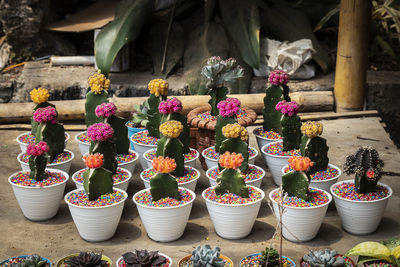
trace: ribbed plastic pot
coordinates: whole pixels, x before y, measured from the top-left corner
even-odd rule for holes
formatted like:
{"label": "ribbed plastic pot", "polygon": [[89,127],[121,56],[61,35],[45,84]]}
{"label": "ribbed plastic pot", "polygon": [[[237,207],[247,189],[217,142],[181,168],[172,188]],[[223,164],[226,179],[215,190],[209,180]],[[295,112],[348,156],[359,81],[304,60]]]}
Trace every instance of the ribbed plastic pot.
{"label": "ribbed plastic pot", "polygon": [[[40,187],[31,187],[27,186],[17,185],[11,182],[12,177],[14,177],[18,172],[11,175],[8,180],[12,186],[15,196],[24,216],[28,219],[34,221],[40,221],[47,220],[53,217],[57,214],[58,209],[64,193],[65,186],[69,176],[66,172],[60,170],[52,169],[47,169],[48,171],[58,173],[60,173],[67,178],[63,182],[56,184],[48,186]],[[29,171],[22,171],[25,173],[29,173]]]}
{"label": "ribbed plastic pot", "polygon": [[[20,147],[22,153],[25,153],[27,149],[28,145],[27,143],[24,143],[19,140],[20,137],[24,135],[31,134],[31,132],[25,132],[21,134],[16,138],[16,140]],[[65,146],[66,146],[69,139],[70,139],[70,135],[66,132],[65,133],[66,137],[65,142]]]}
{"label": "ribbed plastic pot", "polygon": [[[11,261],[18,258],[24,258],[24,259],[28,257],[29,256],[31,255],[22,255],[20,256],[12,257],[3,261],[0,262],[0,266],[8,266],[10,261]],[[50,267],[52,266],[52,264],[50,260],[46,258],[41,256],[41,259],[45,261],[46,261],[46,262],[49,266]]]}
{"label": "ribbed plastic pot", "polygon": [[135,167],[137,163],[139,156],[137,152],[132,150],[129,150],[130,154],[134,153],[136,155],[134,160],[133,160],[129,162],[122,163],[118,163],[118,167],[122,168],[130,172],[130,173],[134,173]]}
{"label": "ribbed plastic pot", "polygon": [[[282,221],[284,225],[282,232],[284,237],[288,240],[293,242],[306,241],[312,240],[317,234],[319,230],[324,218],[329,204],[332,200],[332,196],[328,192],[324,191],[328,197],[328,202],[322,205],[309,207],[296,207],[284,206],[284,212],[282,217]],[[272,198],[272,194],[276,191],[281,189],[278,188],[270,192],[269,197],[272,202],[274,211],[276,218],[279,222],[279,206],[277,202]]]}
{"label": "ribbed plastic pot", "polygon": [[[70,159],[63,162],[57,163],[53,163],[47,164],[46,169],[54,169],[63,171],[69,173],[70,168],[72,164],[72,160],[74,159],[74,155],[72,151],[68,150],[63,150],[72,154]],[[29,164],[24,162],[19,158],[26,153],[20,153],[17,157],[17,159],[21,166],[21,169],[24,171],[30,171]]]}
{"label": "ribbed plastic pot", "polygon": [[[66,256],[59,260],[58,261],[56,266],[59,267],[64,267],[64,262],[67,260],[72,257],[80,255],[78,254],[80,253],[76,253]],[[108,257],[102,254],[102,258],[101,259],[105,261],[107,261],[109,267],[113,266],[112,265],[112,260]]]}
{"label": "ribbed plastic pot", "polygon": [[[173,266],[172,264],[173,262],[171,258],[167,255],[163,253],[158,252],[158,254],[168,259],[170,263],[169,265],[165,265],[164,267],[168,267]],[[123,259],[122,255],[117,261],[116,264],[117,267],[124,267],[121,262]]]}
{"label": "ribbed plastic pot", "polygon": [[83,189],[77,189],[70,192],[64,197],[65,202],[67,203],[72,217],[76,227],[81,237],[85,240],[91,242],[98,242],[110,239],[115,233],[120,220],[124,205],[128,195],[125,191],[117,188],[113,188],[124,194],[124,198],[119,202],[111,205],[98,207],[89,207],[79,206],[68,202],[68,197],[74,192],[83,191]]}
{"label": "ribbed plastic pot", "polygon": [[130,141],[133,143],[134,149],[138,154],[139,156],[139,161],[143,170],[147,168],[147,162],[143,154],[147,151],[153,148],[155,148],[158,146],[156,145],[152,145],[142,144],[135,141],[133,141],[133,137],[138,133],[131,135]]}
{"label": "ribbed plastic pot", "polygon": [[331,188],[330,191],[333,196],[336,208],[341,219],[342,227],[348,232],[352,234],[358,235],[362,235],[369,234],[373,232],[377,229],[385,211],[389,199],[392,195],[392,190],[389,186],[385,184],[379,183],[378,184],[387,188],[389,192],[388,196],[384,198],[378,200],[364,201],[358,201],[346,199],[337,195],[333,191],[333,187],[340,184],[347,183],[354,183],[354,180],[346,180],[335,183]]}
{"label": "ribbed plastic pot", "polygon": [[[192,148],[190,148],[191,151],[195,151],[196,153],[196,157],[190,160],[185,160],[183,165],[195,168],[196,166],[196,160],[197,160],[199,156],[199,152],[196,150]],[[143,154],[145,161],[146,159],[147,168],[152,168],[152,159],[150,159],[149,154],[153,153],[156,149],[157,148],[154,148],[147,151]]]}
{"label": "ribbed plastic pot", "polygon": [[152,240],[160,242],[168,242],[173,241],[178,239],[182,236],[186,226],[191,210],[194,201],[196,196],[193,191],[188,190],[193,196],[192,200],[184,204],[178,206],[170,207],[151,207],[143,205],[139,203],[135,200],[138,195],[146,191],[148,191],[151,189],[143,189],[135,194],[133,197],[133,202],[135,203],[139,213],[140,217],[148,235]]}
{"label": "ribbed plastic pot", "polygon": [[[262,180],[265,176],[265,171],[261,168],[255,165],[249,164],[251,166],[256,168],[262,172],[262,176],[261,174],[260,177],[251,181],[245,181],[246,185],[254,186],[255,187],[260,188],[261,186]],[[216,167],[214,167],[207,170],[206,175],[209,180],[210,184],[210,187],[214,187],[217,184],[215,179],[211,178],[210,173],[214,170],[218,168],[218,166]]]}
{"label": "ribbed plastic pot", "polygon": [[[333,184],[335,184],[341,175],[342,173],[339,167],[336,166],[332,164],[328,164],[329,167],[333,168],[338,170],[338,175],[329,179],[323,180],[311,180],[310,184],[309,185],[310,187],[317,188],[323,190],[327,192],[330,192],[330,189]],[[289,165],[285,165],[282,169],[282,175],[284,175],[285,174],[285,170],[288,166]]]}
{"label": "ribbed plastic pot", "polygon": [[[255,254],[251,254],[246,256],[242,258],[240,262],[240,266],[243,266],[243,262],[247,257],[251,257],[258,256],[262,253],[253,253]],[[294,267],[296,266],[295,262],[291,259],[285,256],[282,256],[282,258],[286,259],[286,260],[291,262],[292,266]]]}
{"label": "ribbed plastic pot", "polygon": [[253,131],[253,133],[256,138],[257,144],[260,151],[260,152],[262,151],[262,147],[266,145],[267,144],[278,141],[280,141],[283,139],[272,139],[266,138],[256,134],[256,130],[263,127],[258,127],[260,128],[255,128]]}
{"label": "ribbed plastic pot", "polygon": [[128,132],[128,137],[130,141],[130,147],[133,151],[134,150],[134,146],[132,141],[131,140],[131,136],[136,133],[146,130],[146,128],[140,128],[132,127],[128,126],[129,121],[125,123],[126,128],[127,126]]}
{"label": "ribbed plastic pot", "polygon": [[88,132],[84,131],[83,132],[79,132],[75,137],[75,140],[78,144],[79,149],[82,156],[86,154],[87,153],[89,153],[90,142],[86,143],[87,142],[83,142],[79,140],[78,141],[78,136],[82,134],[86,134]]}
{"label": "ribbed plastic pot", "polygon": [[[207,148],[202,151],[202,155],[204,158],[208,169],[218,166],[218,159],[214,159],[206,156],[207,151],[210,149],[214,149],[216,147],[214,146]],[[255,160],[258,155],[258,151],[254,148],[249,146],[249,148],[253,150],[255,153],[253,156],[249,157],[249,159],[248,163],[250,164],[254,164],[255,162]]]}
{"label": "ribbed plastic pot", "polygon": [[250,234],[258,214],[261,204],[262,200],[265,196],[264,191],[255,187],[251,187],[253,188],[261,193],[262,197],[258,200],[251,203],[243,204],[224,204],[216,202],[209,200],[205,197],[205,193],[207,189],[203,191],[202,196],[205,199],[208,212],[213,223],[215,229],[218,235],[226,239],[240,239],[245,237]]}
{"label": "ribbed plastic pot", "polygon": [[[193,254],[189,254],[179,260],[178,265],[178,267],[184,267],[189,266],[184,264],[189,261],[192,255]],[[233,267],[234,265],[232,260],[228,257],[224,255],[220,254],[219,258],[221,258],[225,261],[225,265],[228,266]]]}
{"label": "ribbed plastic pot", "polygon": [[263,146],[261,149],[261,152],[263,156],[265,162],[268,167],[273,178],[274,183],[279,186],[282,184],[282,167],[288,164],[288,160],[291,156],[280,156],[269,154],[266,153],[265,150],[267,147],[278,142],[282,142],[283,141],[279,141],[275,142],[272,142]]}

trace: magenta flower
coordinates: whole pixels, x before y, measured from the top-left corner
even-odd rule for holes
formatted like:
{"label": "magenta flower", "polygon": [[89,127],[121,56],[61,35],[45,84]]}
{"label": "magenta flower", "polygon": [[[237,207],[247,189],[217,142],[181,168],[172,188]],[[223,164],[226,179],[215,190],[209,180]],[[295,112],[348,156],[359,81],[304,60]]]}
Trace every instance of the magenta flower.
{"label": "magenta flower", "polygon": [[34,112],[33,117],[34,120],[39,123],[49,123],[55,124],[57,121],[57,113],[55,108],[50,106],[42,108],[39,108]]}
{"label": "magenta flower", "polygon": [[99,117],[108,118],[116,113],[117,108],[116,108],[115,104],[111,103],[104,103],[99,105],[98,105],[95,110],[96,116]]}
{"label": "magenta flower", "polygon": [[297,114],[299,109],[299,106],[295,101],[287,102],[284,100],[283,100],[279,102],[278,103],[276,106],[276,110],[280,111],[283,114],[289,116],[293,116]]}
{"label": "magenta flower", "polygon": [[161,102],[160,103],[158,109],[159,107],[159,112],[162,114],[169,114],[174,112],[178,112],[182,111],[182,104],[178,99],[174,97]]}
{"label": "magenta flower", "polygon": [[228,99],[221,101],[217,104],[217,107],[219,111],[219,115],[220,115],[223,117],[232,117],[238,113],[239,111],[240,101],[236,99],[235,101],[234,98],[228,98]]}
{"label": "magenta flower", "polygon": [[225,101],[229,102],[237,106],[238,107],[239,107],[241,106],[241,102],[236,98],[227,98]]}
{"label": "magenta flower", "polygon": [[90,139],[95,142],[98,141],[105,141],[111,138],[112,138],[114,132],[112,128],[109,124],[105,123],[96,123],[88,127],[87,132],[87,134]]}
{"label": "magenta flower", "polygon": [[269,76],[269,83],[271,83],[273,85],[285,85],[287,84],[289,79],[288,75],[285,71],[281,70],[275,70],[271,72]]}
{"label": "magenta flower", "polygon": [[49,151],[49,147],[46,142],[40,141],[39,143],[35,144],[29,144],[26,151],[27,155],[38,156],[40,156]]}

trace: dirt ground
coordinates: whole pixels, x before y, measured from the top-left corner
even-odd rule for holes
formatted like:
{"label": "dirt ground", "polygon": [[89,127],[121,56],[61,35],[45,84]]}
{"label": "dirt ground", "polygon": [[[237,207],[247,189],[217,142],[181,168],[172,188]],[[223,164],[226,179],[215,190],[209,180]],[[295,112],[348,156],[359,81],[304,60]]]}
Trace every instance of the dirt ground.
{"label": "dirt ground", "polygon": [[[20,166],[16,158],[20,150],[15,138],[24,131],[8,130],[0,130],[0,137],[0,203],[0,260],[13,256],[36,253],[48,258],[54,263],[65,255],[85,250],[101,251],[115,262],[119,256],[125,252],[140,249],[158,250],[172,257],[175,266],[179,259],[188,254],[198,245],[208,244],[221,247],[222,253],[230,257],[236,265],[242,257],[252,253],[259,252],[269,245],[274,232],[275,219],[268,206],[267,199],[263,200],[260,212],[250,235],[242,240],[226,240],[216,235],[201,193],[209,184],[204,172],[199,180],[196,191],[197,195],[184,235],[178,240],[168,243],[157,243],[148,238],[131,198],[134,193],[145,188],[138,175],[141,169],[138,165],[128,190],[129,197],[126,202],[120,223],[115,236],[106,242],[90,243],[81,239],[73,222],[66,204],[62,201],[58,214],[52,219],[44,222],[32,222],[24,218],[7,180],[11,174],[20,170]],[[343,253],[359,242],[370,240],[379,240],[400,235],[400,175],[399,152],[382,127],[378,118],[355,119],[324,121],[325,128],[323,136],[328,139],[330,163],[341,167],[347,154],[354,152],[358,146],[367,144],[377,148],[385,163],[385,171],[395,173],[391,176],[382,177],[382,182],[389,184],[395,193],[390,200],[383,219],[377,231],[369,235],[357,236],[344,232],[340,225],[340,220],[333,204],[329,209],[317,237],[311,241],[301,244],[283,241],[283,254],[298,262],[308,248],[314,249],[322,247],[335,248],[339,253]],[[73,139],[77,132],[69,132],[72,137],[67,146],[75,155],[70,174],[84,167],[77,144]],[[275,188],[268,170],[261,188],[267,193]],[[267,168],[261,156],[257,156],[256,165]],[[68,180],[66,193],[75,188],[72,180]],[[256,147],[255,137],[251,135],[250,144]],[[278,248],[279,240],[273,240],[272,245]],[[339,179],[349,179],[345,174]],[[252,132],[251,126],[248,132]]]}

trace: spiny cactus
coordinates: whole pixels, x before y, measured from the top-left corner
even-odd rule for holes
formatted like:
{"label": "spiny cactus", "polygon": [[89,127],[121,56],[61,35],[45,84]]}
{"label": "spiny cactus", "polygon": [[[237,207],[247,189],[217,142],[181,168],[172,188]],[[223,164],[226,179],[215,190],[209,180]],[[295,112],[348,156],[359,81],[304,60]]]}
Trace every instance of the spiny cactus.
{"label": "spiny cactus", "polygon": [[67,267],[105,267],[110,266],[108,262],[104,260],[102,260],[102,253],[98,254],[93,252],[80,252],[78,256],[74,256],[68,259],[64,262]]}
{"label": "spiny cactus", "polygon": [[366,193],[375,192],[377,189],[377,184],[381,176],[382,169],[384,165],[383,161],[381,160],[377,151],[370,146],[363,146],[357,150],[355,154],[347,156],[344,166],[344,170],[347,174],[351,174],[355,173],[355,181],[356,191],[359,193]]}
{"label": "spiny cactus", "polygon": [[327,169],[329,161],[328,154],[329,146],[328,148],[326,139],[318,136],[322,134],[323,129],[323,125],[319,122],[314,122],[308,121],[302,124],[301,129],[303,135],[301,139],[300,150],[302,157],[309,157],[314,164],[314,165],[310,167],[307,173],[309,174],[313,174],[319,171],[323,171]]}
{"label": "spiny cactus", "polygon": [[302,259],[312,267],[341,267],[345,266],[345,262],[343,257],[339,256],[335,250],[325,249],[320,249],[320,250],[309,252],[311,253],[305,254]]}
{"label": "spiny cactus", "polygon": [[29,155],[30,180],[31,179],[33,179],[37,181],[41,181],[47,178],[47,176],[45,172],[45,170],[47,163],[47,159],[45,153],[49,151],[49,148],[46,142],[40,141],[42,142],[40,142],[36,144],[29,144],[27,148],[27,155]]}
{"label": "spiny cactus", "polygon": [[227,99],[219,102],[217,106],[219,111],[219,115],[217,116],[217,120],[215,128],[216,139],[215,150],[220,153],[220,147],[222,143],[222,141],[226,139],[223,134],[222,132],[222,128],[228,124],[232,124],[237,122],[237,114],[239,111],[240,106],[240,102],[238,99],[234,98],[227,98]]}
{"label": "spiny cactus", "polygon": [[281,134],[282,127],[280,121],[282,114],[274,108],[280,101],[284,100],[290,102],[291,100],[289,96],[289,87],[286,85],[288,81],[288,74],[282,70],[275,70],[270,73],[269,80],[270,86],[265,90],[266,95],[264,98],[263,121],[263,131],[273,131]]}
{"label": "spiny cactus", "polygon": [[267,247],[261,254],[260,266],[265,267],[274,267],[279,266],[279,260],[280,256],[277,250],[273,248],[269,248]]}
{"label": "spiny cactus", "polygon": [[176,168],[176,164],[174,160],[167,157],[165,159],[161,156],[154,159],[152,163],[153,167],[157,172],[150,180],[150,190],[152,198],[152,201],[157,201],[163,198],[167,198],[168,197],[173,198],[179,200],[178,184],[175,177],[170,174]]}
{"label": "spiny cactus", "polygon": [[32,135],[36,136],[37,128],[39,124],[39,123],[34,120],[33,117],[34,112],[39,108],[42,108],[50,106],[55,108],[55,105],[51,104],[52,103],[47,102],[50,95],[47,89],[43,88],[34,88],[30,93],[31,100],[37,105],[33,108],[33,110],[31,120],[31,131]]}
{"label": "spiny cactus", "polygon": [[149,82],[148,86],[150,93],[150,95],[147,101],[149,108],[147,111],[148,123],[145,125],[148,131],[148,135],[156,138],[160,138],[160,133],[159,128],[161,121],[161,115],[158,108],[161,101],[166,100],[168,92],[168,81],[160,79],[154,79]]}
{"label": "spiny cactus", "polygon": [[297,116],[298,108],[299,108],[297,103],[293,101],[291,102],[287,102],[284,100],[279,102],[276,106],[276,110],[280,111],[283,115],[281,119],[282,131],[281,136],[282,134],[283,146],[283,151],[289,151],[293,149],[299,149],[301,141],[301,122],[300,117]]}
{"label": "spiny cactus", "polygon": [[113,193],[113,177],[112,179],[113,174],[108,170],[102,167],[104,160],[103,161],[104,155],[97,153],[95,154],[90,154],[83,157],[83,158],[88,169],[84,171],[83,176],[83,186],[87,195],[89,200],[92,201],[97,199],[101,196],[105,194],[109,194]]}
{"label": "spiny cactus", "polygon": [[128,252],[122,255],[124,261],[126,265],[126,267],[145,267],[160,266],[167,262],[167,259],[163,256],[159,254],[158,255],[158,251],[136,250],[133,252]]}
{"label": "spiny cactus", "polygon": [[105,77],[105,75],[101,74],[99,70],[99,72],[91,76],[88,80],[90,91],[86,94],[85,111],[85,122],[87,127],[95,123],[98,123],[102,121],[102,118],[96,117],[95,110],[98,105],[108,102],[107,97],[108,99],[108,94],[107,90],[109,89],[110,84],[110,80]]}
{"label": "spiny cactus", "polygon": [[313,163],[309,158],[294,156],[288,159],[289,164],[292,169],[293,170],[287,173],[282,176],[282,187],[284,192],[288,194],[288,196],[292,197],[296,197],[300,198],[304,200],[308,200],[309,196],[309,178],[305,173]]}
{"label": "spiny cactus", "polygon": [[213,249],[207,244],[203,246],[204,247],[198,246],[192,253],[192,255],[190,259],[191,262],[194,267],[223,267],[225,264],[224,260],[220,257],[220,248],[216,247]]}
{"label": "spiny cactus", "polygon": [[244,72],[242,68],[237,64],[235,59],[230,58],[226,60],[223,60],[219,57],[211,57],[203,68],[201,74],[205,77],[207,81],[206,86],[208,87],[211,98],[209,101],[211,108],[211,116],[218,116],[218,111],[217,106],[220,101],[225,100],[229,90],[225,87],[227,82],[234,82],[238,79],[244,77]]}

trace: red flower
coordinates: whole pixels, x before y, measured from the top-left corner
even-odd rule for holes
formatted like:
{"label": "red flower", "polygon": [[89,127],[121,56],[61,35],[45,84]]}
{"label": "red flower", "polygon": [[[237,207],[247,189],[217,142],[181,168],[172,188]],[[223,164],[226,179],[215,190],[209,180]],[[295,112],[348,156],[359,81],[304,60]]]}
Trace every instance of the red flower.
{"label": "red flower", "polygon": [[374,178],[375,174],[374,170],[373,169],[369,169],[366,173],[366,176],[369,178]]}

